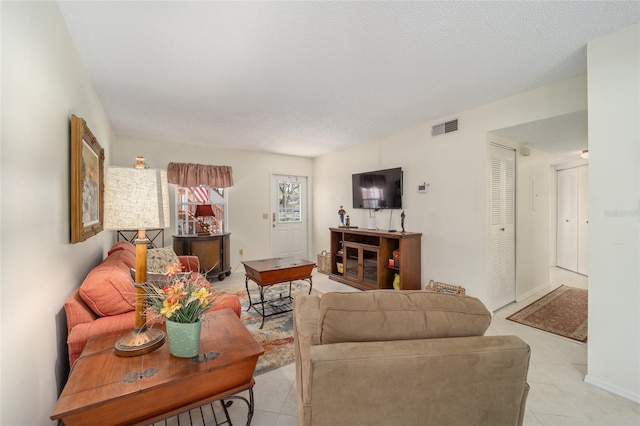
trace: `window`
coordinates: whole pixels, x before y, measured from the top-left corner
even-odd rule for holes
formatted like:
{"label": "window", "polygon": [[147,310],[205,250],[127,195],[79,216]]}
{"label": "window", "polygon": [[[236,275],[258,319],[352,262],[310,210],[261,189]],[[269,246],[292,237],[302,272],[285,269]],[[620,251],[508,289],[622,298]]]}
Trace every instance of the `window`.
{"label": "window", "polygon": [[224,188],[213,188],[204,185],[196,187],[178,187],[176,191],[177,235],[196,235],[201,229],[195,216],[196,206],[204,204],[210,204],[214,213],[214,217],[207,217],[199,218],[210,226],[210,233],[225,233],[227,196]]}
{"label": "window", "polygon": [[279,223],[292,222],[301,222],[301,198],[300,196],[301,186],[299,182],[287,181],[278,181],[279,192],[278,197],[279,206],[278,211],[278,217]]}

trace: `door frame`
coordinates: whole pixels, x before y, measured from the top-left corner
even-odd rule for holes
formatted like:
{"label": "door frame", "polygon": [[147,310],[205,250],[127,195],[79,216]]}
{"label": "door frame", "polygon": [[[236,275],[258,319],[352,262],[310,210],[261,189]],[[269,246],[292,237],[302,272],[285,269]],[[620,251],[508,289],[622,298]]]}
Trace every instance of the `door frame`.
{"label": "door frame", "polygon": [[[306,209],[307,216],[306,227],[306,235],[307,245],[306,249],[307,253],[307,258],[312,258],[312,225],[313,221],[312,208],[312,195],[311,191],[312,185],[312,180],[311,176],[305,174],[271,171],[269,177],[269,215],[268,219],[269,227],[269,235],[270,243],[269,248],[270,256],[273,257],[274,231],[273,233],[272,219],[273,215],[278,213],[274,209],[274,196],[275,198],[273,181],[275,176],[281,176],[302,177],[306,178],[306,195],[303,207]],[[312,261],[314,259],[306,259]]]}

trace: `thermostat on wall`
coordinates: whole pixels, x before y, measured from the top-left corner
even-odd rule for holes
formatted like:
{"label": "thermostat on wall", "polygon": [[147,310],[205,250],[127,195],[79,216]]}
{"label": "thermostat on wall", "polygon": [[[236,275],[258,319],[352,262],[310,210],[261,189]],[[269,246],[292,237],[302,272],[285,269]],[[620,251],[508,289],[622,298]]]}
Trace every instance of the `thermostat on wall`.
{"label": "thermostat on wall", "polygon": [[418,186],[418,192],[420,193],[424,193],[428,192],[428,191],[430,184],[425,182],[425,183],[422,184]]}

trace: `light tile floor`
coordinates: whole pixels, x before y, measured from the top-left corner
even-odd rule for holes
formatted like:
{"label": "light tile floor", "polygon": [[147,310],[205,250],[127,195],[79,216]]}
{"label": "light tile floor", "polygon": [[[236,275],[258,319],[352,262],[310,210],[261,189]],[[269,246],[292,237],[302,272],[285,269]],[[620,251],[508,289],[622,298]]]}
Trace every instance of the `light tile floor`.
{"label": "light tile floor", "polygon": [[[587,345],[583,344],[506,320],[506,317],[562,284],[587,289],[588,281],[586,277],[557,268],[551,268],[550,275],[551,287],[525,300],[508,305],[495,313],[487,334],[518,335],[531,346],[532,352],[528,380],[530,387],[524,424],[528,426],[575,425],[594,425],[605,426],[640,425],[640,405],[584,382],[587,360]],[[297,420],[294,364],[289,364],[256,377],[256,385],[254,389],[255,409],[252,426],[274,426],[297,425]],[[334,291],[359,291],[351,287],[329,280],[327,276],[314,272],[313,287],[323,292]],[[236,401],[229,409],[234,424],[244,424],[246,420],[246,405]],[[233,273],[227,280],[245,279],[241,273]]]}

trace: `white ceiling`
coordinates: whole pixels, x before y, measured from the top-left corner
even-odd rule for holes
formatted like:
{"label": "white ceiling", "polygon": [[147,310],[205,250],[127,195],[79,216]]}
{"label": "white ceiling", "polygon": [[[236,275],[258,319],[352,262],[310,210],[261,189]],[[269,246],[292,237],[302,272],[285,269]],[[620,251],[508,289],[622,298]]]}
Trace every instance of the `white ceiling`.
{"label": "white ceiling", "polygon": [[548,153],[552,154],[551,164],[558,164],[578,159],[583,149],[588,149],[588,131],[587,110],[576,112],[522,124],[492,131],[492,132]]}
{"label": "white ceiling", "polygon": [[[314,157],[509,96],[586,73],[586,42],[640,21],[640,1],[405,2],[308,2],[62,1],[58,5],[117,135]],[[566,138],[560,132],[569,131],[574,151],[576,129],[566,131],[567,125],[580,126],[580,117],[560,117],[536,128],[554,128],[555,138],[546,141],[545,148],[559,150]],[[536,127],[534,122],[521,128],[503,129],[503,135],[534,137]]]}

